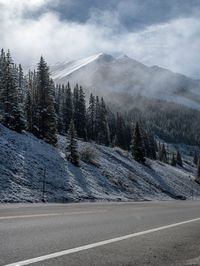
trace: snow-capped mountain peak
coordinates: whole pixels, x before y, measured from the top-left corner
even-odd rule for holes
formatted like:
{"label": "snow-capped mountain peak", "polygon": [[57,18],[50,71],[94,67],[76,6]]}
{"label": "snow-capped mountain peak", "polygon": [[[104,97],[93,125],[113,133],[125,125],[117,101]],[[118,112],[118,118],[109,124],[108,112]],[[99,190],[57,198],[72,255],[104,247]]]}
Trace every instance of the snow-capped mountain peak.
{"label": "snow-capped mountain peak", "polygon": [[70,82],[73,87],[77,82],[87,89],[89,93],[92,92],[102,96],[108,93],[121,93],[138,94],[157,99],[162,99],[175,102],[188,106],[188,107],[200,110],[200,95],[199,97],[200,82],[192,79],[185,76],[157,66],[150,67],[125,55],[115,58],[108,54],[100,53],[84,58],[69,62],[65,62],[52,66],[51,70],[53,78],[56,83],[65,83]]}
{"label": "snow-capped mountain peak", "polygon": [[75,71],[76,71],[90,63],[94,61],[103,57],[105,55],[102,53],[91,56],[87,57],[88,58],[80,59],[75,61],[71,61],[65,62],[58,64],[54,65],[51,69],[53,77],[53,79],[61,79],[66,76],[69,75]]}

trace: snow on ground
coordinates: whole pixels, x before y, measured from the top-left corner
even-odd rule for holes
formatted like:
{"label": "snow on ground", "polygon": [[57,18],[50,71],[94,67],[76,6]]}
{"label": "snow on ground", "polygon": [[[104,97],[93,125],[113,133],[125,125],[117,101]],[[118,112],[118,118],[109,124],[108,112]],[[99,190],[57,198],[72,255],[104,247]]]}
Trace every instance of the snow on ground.
{"label": "snow on ground", "polygon": [[[59,135],[59,140],[58,149],[55,148],[27,133],[19,134],[8,129],[0,125],[0,202],[41,202],[43,198],[43,186],[45,183],[45,200],[49,202],[67,202],[89,200],[150,200],[166,200],[174,198],[178,195],[182,195],[188,197],[200,198],[200,186],[194,182],[195,168],[189,155],[189,151],[195,150],[190,146],[181,145],[179,149],[186,154],[183,156],[184,162],[184,168],[176,168],[157,161],[147,160],[146,166],[141,165],[133,160],[128,153],[118,148],[110,148],[97,145],[93,143],[86,143],[79,141],[79,149],[82,155],[86,149],[93,152],[93,158],[90,162],[81,160],[81,167],[77,168],[65,160],[66,138]],[[168,148],[173,149],[178,148],[169,144]]]}

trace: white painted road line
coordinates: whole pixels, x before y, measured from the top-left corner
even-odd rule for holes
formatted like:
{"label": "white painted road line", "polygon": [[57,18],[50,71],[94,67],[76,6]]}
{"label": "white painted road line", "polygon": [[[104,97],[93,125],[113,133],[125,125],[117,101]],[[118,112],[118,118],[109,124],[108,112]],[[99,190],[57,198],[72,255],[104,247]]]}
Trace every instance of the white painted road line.
{"label": "white painted road line", "polygon": [[0,217],[0,220],[19,219],[31,218],[44,217],[57,216],[70,215],[79,214],[83,214],[100,213],[98,212],[103,213],[107,211],[105,210],[101,210],[99,211],[77,211],[71,212],[59,213],[55,213],[39,214],[24,215],[12,216],[8,216]]}
{"label": "white painted road line", "polygon": [[30,218],[41,217],[56,216],[61,215],[58,213],[52,213],[50,214],[38,214],[32,215],[34,214],[30,215],[26,215],[12,216],[8,216],[0,217],[0,220],[15,219],[19,219]]}
{"label": "white painted road line", "polygon": [[114,238],[103,241],[98,242],[91,244],[86,245],[75,248],[70,249],[42,256],[34,258],[5,265],[3,266],[21,266],[28,265],[55,258],[86,250],[106,245],[136,237],[164,230],[194,222],[200,221],[200,217],[195,219],[189,220],[164,226],[144,231],[126,235],[119,237]]}

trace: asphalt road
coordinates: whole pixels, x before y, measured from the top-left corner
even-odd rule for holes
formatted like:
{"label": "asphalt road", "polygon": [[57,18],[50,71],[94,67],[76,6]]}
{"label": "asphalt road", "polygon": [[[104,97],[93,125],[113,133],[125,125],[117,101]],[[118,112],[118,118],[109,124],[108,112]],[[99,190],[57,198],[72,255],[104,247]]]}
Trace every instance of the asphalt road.
{"label": "asphalt road", "polygon": [[116,203],[62,204],[56,204],[0,205],[0,265],[42,265],[49,266],[56,265],[70,266],[75,265],[80,266],[111,265],[115,266],[150,265],[154,266],[173,265],[200,265],[200,202],[196,201],[173,201],[169,202]]}

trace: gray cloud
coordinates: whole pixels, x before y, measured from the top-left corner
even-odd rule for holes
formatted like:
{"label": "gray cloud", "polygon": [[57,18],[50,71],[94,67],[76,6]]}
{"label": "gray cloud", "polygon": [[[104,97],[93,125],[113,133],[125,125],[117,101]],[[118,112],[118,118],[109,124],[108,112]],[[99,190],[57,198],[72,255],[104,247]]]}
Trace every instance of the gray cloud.
{"label": "gray cloud", "polygon": [[135,31],[143,28],[144,27],[159,23],[164,23],[170,20],[175,19],[178,17],[184,17],[197,16],[199,15],[200,1],[198,0],[142,0],[103,0],[99,1],[87,0],[79,0],[71,1],[60,1],[59,5],[53,7],[49,5],[49,10],[59,12],[61,19],[74,22],[85,23],[90,19],[91,13],[98,11],[101,12],[105,12],[110,11],[118,14],[118,17],[123,27],[130,31]]}
{"label": "gray cloud", "polygon": [[200,77],[200,69],[199,65],[200,57],[199,51],[200,41],[200,22],[198,16],[198,11],[200,4],[199,0],[142,0],[109,0],[95,1],[89,0],[6,0],[0,0],[0,43],[5,49],[10,48],[15,58],[25,64],[34,64],[42,53],[50,63],[54,63],[58,61],[68,60],[88,56],[95,53],[104,52],[114,54],[127,54],[132,57],[149,65],[157,64],[164,67],[196,77]]}

